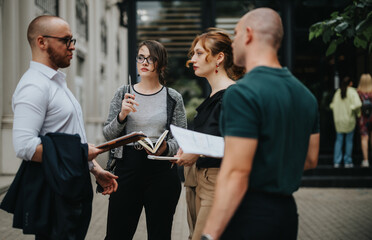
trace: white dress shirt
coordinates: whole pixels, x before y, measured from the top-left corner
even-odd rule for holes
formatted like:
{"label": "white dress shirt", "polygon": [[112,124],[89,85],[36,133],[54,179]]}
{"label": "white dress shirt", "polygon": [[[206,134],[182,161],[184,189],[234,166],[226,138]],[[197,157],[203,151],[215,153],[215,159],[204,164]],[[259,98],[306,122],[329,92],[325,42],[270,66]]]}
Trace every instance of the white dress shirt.
{"label": "white dress shirt", "polygon": [[87,142],[84,126],[82,111],[79,103],[68,88],[65,80],[66,75],[60,71],[56,71],[42,64],[31,60],[30,67],[21,78],[13,95],[12,104],[12,108],[14,113],[13,132],[13,144],[17,157],[26,160],[30,160],[34,154],[37,146],[42,142],[38,135],[44,135],[49,132],[58,132],[72,134],[80,134],[82,144]]}

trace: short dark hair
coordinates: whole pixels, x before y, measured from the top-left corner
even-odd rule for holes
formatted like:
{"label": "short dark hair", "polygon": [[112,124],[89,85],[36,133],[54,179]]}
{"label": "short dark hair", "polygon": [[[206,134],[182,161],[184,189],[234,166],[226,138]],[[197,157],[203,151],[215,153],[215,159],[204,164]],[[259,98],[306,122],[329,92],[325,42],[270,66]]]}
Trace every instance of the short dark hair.
{"label": "short dark hair", "polygon": [[50,21],[53,19],[60,19],[64,21],[66,21],[65,20],[57,16],[49,15],[42,15],[33,19],[30,23],[27,30],[27,38],[29,43],[31,47],[34,45],[34,41],[37,36],[40,35],[48,35],[49,33],[50,28],[52,28],[50,25]]}
{"label": "short dark hair", "polygon": [[138,48],[139,50],[142,46],[146,46],[149,49],[150,55],[156,59],[155,63],[154,61],[154,66],[156,71],[159,75],[159,82],[163,85],[165,85],[166,81],[165,80],[165,76],[167,64],[167,52],[164,46],[160,43],[154,40],[145,40],[139,44]]}

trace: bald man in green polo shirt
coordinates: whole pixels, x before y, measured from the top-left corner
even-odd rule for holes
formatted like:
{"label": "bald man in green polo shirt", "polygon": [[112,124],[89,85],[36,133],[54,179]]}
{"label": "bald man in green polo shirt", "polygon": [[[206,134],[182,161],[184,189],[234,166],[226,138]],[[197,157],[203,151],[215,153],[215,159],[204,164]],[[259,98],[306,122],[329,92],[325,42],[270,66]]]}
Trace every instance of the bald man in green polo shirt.
{"label": "bald man in green polo shirt", "polygon": [[292,195],[300,186],[303,170],[316,167],[318,159],[319,145],[319,125],[318,104],[312,93],[284,67],[279,62],[277,54],[283,35],[283,29],[281,19],[277,12],[268,8],[258,8],[247,13],[238,23],[235,29],[235,38],[232,45],[235,65],[246,67],[246,75],[234,85],[227,89],[223,99],[220,123],[221,132],[225,140],[225,152],[217,184],[213,206],[203,232],[202,239],[297,239],[298,215],[295,201]]}

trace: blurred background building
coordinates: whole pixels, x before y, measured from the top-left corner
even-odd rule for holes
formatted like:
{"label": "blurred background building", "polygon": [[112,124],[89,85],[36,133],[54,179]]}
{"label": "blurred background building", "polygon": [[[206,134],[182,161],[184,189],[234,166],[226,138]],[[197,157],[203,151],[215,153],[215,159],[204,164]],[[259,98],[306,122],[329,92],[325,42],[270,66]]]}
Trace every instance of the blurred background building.
{"label": "blurred background building", "polygon": [[[188,51],[194,37],[210,27],[220,27],[232,34],[235,25],[241,16],[251,9],[259,7],[269,7],[275,9],[282,16],[285,34],[279,55],[282,65],[288,67],[315,95],[319,103],[321,122],[321,154],[332,154],[335,134],[333,125],[332,114],[328,107],[338,79],[345,75],[351,76],[356,87],[361,74],[367,72],[371,73],[372,66],[371,55],[365,50],[356,49],[352,44],[346,44],[338,49],[335,55],[325,57],[327,46],[318,39],[309,43],[309,26],[328,17],[332,12],[344,9],[352,0],[258,0],[254,1],[244,0],[176,0],[157,1],[149,0],[0,0],[0,87],[1,91],[0,104],[1,121],[0,126],[0,174],[13,174],[17,169],[21,160],[16,160],[12,144],[12,127],[13,115],[11,107],[11,98],[18,81],[29,65],[31,54],[26,38],[26,32],[29,22],[35,17],[42,14],[58,15],[70,23],[74,35],[77,39],[76,52],[71,66],[66,71],[69,86],[82,106],[89,143],[102,143],[102,125],[107,116],[109,103],[117,87],[127,82],[130,74],[133,83],[137,81],[135,57],[138,42],[148,39],[157,40],[164,44],[169,54],[168,76],[167,81],[169,86],[176,88],[184,96],[189,122],[191,126],[195,108],[209,92],[205,80],[197,78],[191,69],[185,67]],[[355,151],[360,151],[359,135],[355,134]]]}

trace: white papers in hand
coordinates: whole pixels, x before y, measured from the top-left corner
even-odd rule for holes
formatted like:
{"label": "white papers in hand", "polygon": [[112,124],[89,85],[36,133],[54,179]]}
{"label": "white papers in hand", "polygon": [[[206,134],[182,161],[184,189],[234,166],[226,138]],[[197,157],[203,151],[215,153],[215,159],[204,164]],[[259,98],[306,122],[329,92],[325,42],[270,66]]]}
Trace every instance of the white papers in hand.
{"label": "white papers in hand", "polygon": [[179,145],[182,149],[184,153],[188,153],[199,154],[212,157],[218,158],[222,158],[224,154],[224,139],[221,137],[201,133],[193,131],[178,127],[174,125],[170,126],[172,134],[175,138]]}

